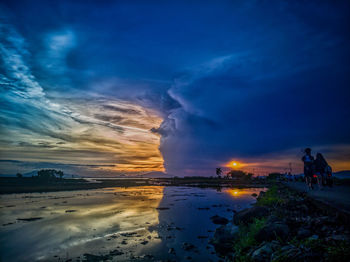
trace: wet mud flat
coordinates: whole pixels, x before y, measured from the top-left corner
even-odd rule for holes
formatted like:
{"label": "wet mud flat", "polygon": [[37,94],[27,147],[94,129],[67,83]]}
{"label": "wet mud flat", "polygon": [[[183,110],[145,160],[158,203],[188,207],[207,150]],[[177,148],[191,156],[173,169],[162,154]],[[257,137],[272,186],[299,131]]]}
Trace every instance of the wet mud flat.
{"label": "wet mud flat", "polygon": [[218,224],[232,219],[234,213],[250,206],[257,201],[252,194],[261,192],[261,188],[224,188],[220,189],[166,186],[139,186],[124,188],[119,187],[99,189],[59,192],[16,194],[9,194],[1,195],[0,200],[1,223],[0,230],[1,261],[107,261],[154,261],[159,260],[182,261],[218,261],[219,257],[210,241]]}

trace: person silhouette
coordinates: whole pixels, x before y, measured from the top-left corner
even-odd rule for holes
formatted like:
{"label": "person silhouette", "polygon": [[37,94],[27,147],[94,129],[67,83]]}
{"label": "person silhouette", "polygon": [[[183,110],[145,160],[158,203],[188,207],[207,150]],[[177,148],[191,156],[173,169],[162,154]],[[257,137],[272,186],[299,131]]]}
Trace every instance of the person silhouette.
{"label": "person silhouette", "polygon": [[313,189],[312,181],[312,177],[314,172],[314,158],[311,154],[311,148],[306,148],[304,151],[305,155],[302,158],[302,160],[304,164],[304,169],[305,181],[307,186],[309,190],[312,189]]}
{"label": "person silhouette", "polygon": [[325,183],[325,181],[326,169],[328,165],[327,161],[325,159],[321,153],[317,153],[316,155],[315,164],[315,169],[317,177],[319,187],[320,191]]}

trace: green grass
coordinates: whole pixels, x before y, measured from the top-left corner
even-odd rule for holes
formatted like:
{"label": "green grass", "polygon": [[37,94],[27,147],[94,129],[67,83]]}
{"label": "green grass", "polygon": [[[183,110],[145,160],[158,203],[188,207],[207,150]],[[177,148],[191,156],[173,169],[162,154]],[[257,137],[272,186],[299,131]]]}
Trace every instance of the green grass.
{"label": "green grass", "polygon": [[267,190],[265,194],[262,198],[258,199],[257,205],[262,206],[272,206],[279,203],[283,202],[278,193],[278,187],[275,185],[273,185]]}
{"label": "green grass", "polygon": [[240,262],[248,262],[251,260],[248,256],[247,251],[253,246],[257,245],[259,243],[255,240],[255,236],[259,231],[259,230],[263,228],[266,223],[267,218],[263,218],[261,219],[255,219],[254,222],[247,226],[243,225],[240,225],[239,228],[238,239],[235,243],[233,248],[235,253],[235,261]]}
{"label": "green grass", "polygon": [[[251,260],[249,256],[248,257],[248,252],[253,246],[257,246],[259,243],[255,239],[256,234],[266,225],[267,218],[262,218],[260,219],[255,219],[254,222],[248,225],[243,225],[243,224],[239,226],[238,240],[234,244],[233,248],[235,255],[235,261],[242,262],[250,262]],[[279,196],[278,189],[277,185],[273,185],[267,190],[265,194],[262,198],[258,199],[257,205],[264,206],[271,206],[281,202],[282,201]]]}

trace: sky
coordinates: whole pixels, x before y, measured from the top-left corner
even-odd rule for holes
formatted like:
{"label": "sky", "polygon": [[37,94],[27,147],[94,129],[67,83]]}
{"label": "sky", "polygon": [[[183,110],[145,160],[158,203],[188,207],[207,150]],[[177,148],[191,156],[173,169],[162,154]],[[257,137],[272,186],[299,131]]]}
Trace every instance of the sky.
{"label": "sky", "polygon": [[143,174],[152,171],[159,171],[178,176],[201,175],[215,175],[215,167],[228,168],[235,160],[238,168],[259,174],[275,171],[284,172],[291,162],[295,172],[301,172],[302,148],[311,147],[314,153],[321,152],[336,171],[350,169],[350,1],[114,1],[59,1],[18,0],[0,2],[0,149],[1,175],[52,167],[83,176],[106,176]]}

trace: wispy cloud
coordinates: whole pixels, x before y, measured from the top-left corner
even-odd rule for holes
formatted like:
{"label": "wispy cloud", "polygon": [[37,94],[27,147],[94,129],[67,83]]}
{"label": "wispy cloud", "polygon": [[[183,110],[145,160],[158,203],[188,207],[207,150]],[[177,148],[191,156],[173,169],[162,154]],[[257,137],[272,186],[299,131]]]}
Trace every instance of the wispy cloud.
{"label": "wispy cloud", "polygon": [[[155,112],[133,103],[112,98],[98,97],[88,95],[84,98],[55,96],[44,89],[33,74],[29,63],[31,55],[26,48],[25,39],[20,36],[12,26],[1,24],[1,39],[0,48],[2,61],[4,65],[4,73],[0,77],[2,93],[0,110],[2,139],[1,144],[1,157],[24,160],[36,161],[40,160],[44,161],[59,160],[66,164],[73,163],[78,164],[91,163],[104,169],[115,172],[139,172],[147,170],[163,170],[163,162],[158,149],[159,143],[159,136],[151,132],[151,128],[160,126],[161,120]],[[52,64],[44,64],[51,70],[63,67],[66,52],[75,45],[75,37],[71,30],[49,35],[46,40],[48,49],[42,52],[46,54],[45,59]]]}

